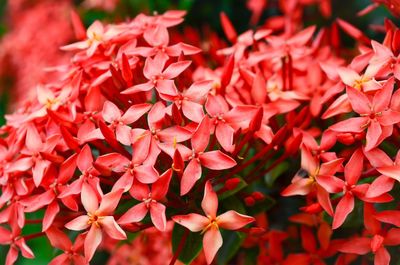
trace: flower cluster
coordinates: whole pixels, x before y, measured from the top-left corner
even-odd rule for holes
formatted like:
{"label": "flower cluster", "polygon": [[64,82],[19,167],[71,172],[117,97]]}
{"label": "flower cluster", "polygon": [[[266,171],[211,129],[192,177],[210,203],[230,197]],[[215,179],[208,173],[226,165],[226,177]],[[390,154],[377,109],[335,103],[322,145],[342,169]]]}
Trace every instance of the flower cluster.
{"label": "flower cluster", "polygon": [[[189,44],[199,39],[197,35],[184,36],[170,29],[182,22],[185,11],[169,11],[151,16],[141,14],[132,20],[117,24],[93,23],[79,41],[60,48],[71,53],[70,64],[58,69],[60,76],[58,81],[37,85],[36,98],[6,117],[7,123],[1,128],[0,151],[0,244],[9,246],[6,265],[14,265],[20,252],[25,258],[34,258],[34,253],[29,247],[29,240],[45,235],[52,247],[61,250],[50,264],[89,264],[100,247],[115,253],[109,264],[135,263],[130,251],[141,243],[130,243],[130,235],[152,229],[160,250],[168,245],[165,241],[172,240],[173,253],[163,252],[173,265],[178,259],[185,263],[193,262],[202,247],[204,254],[197,262],[211,264],[216,260],[223,264],[233,257],[245,260],[237,251],[255,252],[254,264],[323,264],[327,258],[336,259],[337,264],[349,264],[360,256],[368,262],[373,253],[375,265],[389,265],[389,250],[400,245],[400,230],[397,191],[400,171],[398,149],[400,106],[399,30],[390,22],[385,23],[387,34],[383,43],[369,40],[362,32],[343,20],[338,20],[328,29],[317,30],[314,25],[298,31],[300,25],[296,19],[289,20],[293,28],[283,32],[284,27],[268,26],[238,34],[226,14],[221,14],[221,23],[231,46],[211,36],[208,42],[208,54],[201,54],[205,43]],[[339,27],[359,42],[359,52],[350,62],[345,59],[339,36]],[[362,215],[364,220],[352,230],[351,213]],[[25,234],[24,228],[40,223],[42,228],[36,234]],[[287,202],[295,202],[297,212],[285,212]],[[75,32],[84,32],[75,16]],[[329,1],[318,1],[328,16],[330,11],[323,8]],[[167,262],[163,259],[139,264]],[[301,11],[300,5],[286,7]],[[287,198],[296,195],[304,196],[295,200]],[[218,251],[225,251],[223,256],[216,258]]]}

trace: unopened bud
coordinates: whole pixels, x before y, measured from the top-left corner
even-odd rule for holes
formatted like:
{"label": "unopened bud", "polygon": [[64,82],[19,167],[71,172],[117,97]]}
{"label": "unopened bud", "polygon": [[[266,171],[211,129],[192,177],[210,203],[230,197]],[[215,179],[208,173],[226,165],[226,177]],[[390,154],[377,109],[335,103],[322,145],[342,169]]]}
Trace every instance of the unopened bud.
{"label": "unopened bud", "polygon": [[266,230],[264,228],[258,227],[251,227],[249,231],[249,234],[255,236],[260,236],[264,234],[265,234]]}
{"label": "unopened bud", "polygon": [[244,201],[247,207],[248,206],[253,206],[255,203],[255,199],[253,197],[249,196],[245,198]]}
{"label": "unopened bud", "polygon": [[265,199],[265,195],[262,193],[258,191],[254,192],[253,192],[251,196],[257,201],[261,201]]}
{"label": "unopened bud", "polygon": [[239,178],[230,178],[232,179],[228,179],[225,183],[225,188],[228,190],[232,190],[236,188],[241,181]]}

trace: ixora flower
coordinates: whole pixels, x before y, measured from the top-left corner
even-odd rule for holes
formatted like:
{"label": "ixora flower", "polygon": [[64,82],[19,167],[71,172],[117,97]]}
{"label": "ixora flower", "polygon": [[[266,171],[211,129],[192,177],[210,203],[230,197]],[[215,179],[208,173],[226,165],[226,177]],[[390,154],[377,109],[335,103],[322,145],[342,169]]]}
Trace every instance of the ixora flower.
{"label": "ixora flower", "polygon": [[[77,14],[72,15],[77,39],[60,49],[68,51],[69,64],[52,68],[59,76],[52,82],[44,81],[32,87],[37,96],[19,106],[15,112],[6,116],[6,124],[0,128],[0,243],[8,250],[6,265],[15,264],[19,255],[33,259],[38,249],[35,239],[42,239],[57,250],[46,260],[51,264],[87,264],[96,262],[101,256],[100,249],[111,254],[107,265],[120,264],[162,265],[167,264],[324,264],[349,265],[353,262],[381,265],[397,262],[394,254],[400,244],[399,231],[400,131],[400,101],[399,76],[400,30],[388,19],[379,30],[387,33],[382,43],[372,41],[352,25],[339,19],[322,29],[315,25],[304,28],[304,6],[318,4],[327,15],[329,0],[297,1],[278,0],[281,15],[268,18],[260,27],[238,33],[225,13],[220,15],[221,23],[229,44],[215,33],[202,34],[194,28],[182,27],[177,30],[169,29],[183,21],[184,11],[171,11],[151,16],[140,14],[135,18],[114,25],[96,21],[85,31]],[[250,1],[254,22],[264,17],[263,10],[271,6],[265,1]],[[356,40],[359,49],[350,48],[341,43],[340,28]],[[8,1],[14,5],[22,1]]]}
{"label": "ixora flower", "polygon": [[72,220],[65,225],[68,229],[78,231],[90,228],[85,238],[84,247],[85,257],[89,260],[91,260],[97,248],[102,241],[103,236],[103,232],[107,233],[111,238],[118,240],[126,239],[126,234],[116,222],[114,218],[113,213],[118,204],[123,190],[118,190],[101,196],[100,204],[99,202],[98,195],[92,186],[85,182],[82,187],[81,197],[81,201],[87,213],[86,215],[82,215]]}
{"label": "ixora flower", "polygon": [[172,219],[177,223],[187,228],[193,232],[201,232],[204,234],[203,239],[203,246],[206,259],[208,264],[211,264],[218,250],[222,246],[223,240],[219,228],[230,230],[237,230],[256,220],[252,217],[238,213],[232,210],[224,213],[217,216],[218,204],[218,198],[216,193],[213,189],[210,181],[206,181],[204,195],[201,206],[206,216],[194,213],[183,215],[173,216]]}
{"label": "ixora flower", "polygon": [[364,94],[351,87],[347,87],[347,94],[353,110],[358,113],[361,117],[354,117],[338,123],[330,127],[331,130],[338,132],[350,132],[359,133],[367,129],[366,140],[366,150],[368,151],[380,144],[384,139],[392,134],[393,125],[400,122],[400,112],[391,109],[390,105],[392,96],[394,82],[391,78],[374,96],[372,100],[371,100]]}

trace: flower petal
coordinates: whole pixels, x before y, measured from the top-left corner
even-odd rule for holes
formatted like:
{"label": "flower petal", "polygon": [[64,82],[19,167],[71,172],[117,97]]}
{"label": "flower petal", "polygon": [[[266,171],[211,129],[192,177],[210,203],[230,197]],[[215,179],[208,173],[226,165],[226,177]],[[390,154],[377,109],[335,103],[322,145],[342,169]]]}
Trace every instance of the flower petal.
{"label": "flower petal", "polygon": [[210,120],[208,116],[206,115],[198,126],[192,137],[191,141],[192,147],[197,153],[199,152],[203,152],[207,147],[209,142],[210,134]]}
{"label": "flower petal", "polygon": [[391,260],[390,255],[386,248],[382,247],[380,247],[375,253],[374,264],[379,265],[389,265]]}
{"label": "flower petal", "polygon": [[150,91],[154,86],[154,85],[151,81],[144,83],[136,85],[126,89],[127,90],[122,91],[121,94],[134,94],[140,92],[146,91]]}
{"label": "flower petal", "polygon": [[181,180],[180,186],[181,190],[180,194],[182,196],[186,194],[191,190],[194,185],[201,177],[202,173],[202,169],[200,164],[196,159],[192,159],[186,167],[183,173]]}
{"label": "flower petal", "polygon": [[78,231],[83,230],[89,227],[88,221],[89,223],[89,218],[87,215],[83,215],[74,219],[66,224],[65,223],[65,227],[69,229],[70,230]]}
{"label": "flower petal", "polygon": [[143,202],[136,205],[131,208],[124,214],[118,219],[117,223],[120,224],[126,224],[138,222],[142,220],[146,215],[148,211],[148,209],[145,203],[144,204]]}
{"label": "flower petal", "polygon": [[211,89],[212,87],[213,81],[209,80],[204,80],[200,81],[196,81],[183,93],[185,97],[189,98],[191,101],[200,102],[205,99],[208,93]]}
{"label": "flower petal", "polygon": [[126,146],[131,145],[131,129],[129,126],[123,125],[118,125],[116,128],[116,137],[117,141],[121,143]]}
{"label": "flower petal", "polygon": [[369,238],[353,238],[339,246],[338,250],[345,253],[349,253],[361,255],[364,255],[371,251],[371,239]]}
{"label": "flower petal", "polygon": [[252,222],[256,221],[253,217],[241,214],[236,212],[237,211],[230,210],[218,216],[217,219],[218,226],[224,229],[231,230],[236,230],[241,228]]}
{"label": "flower petal", "polygon": [[172,216],[172,220],[175,222],[189,229],[189,230],[193,232],[197,232],[201,231],[205,228],[206,228],[210,221],[207,217],[194,213],[190,213],[192,214]]}
{"label": "flower petal", "polygon": [[223,122],[219,122],[217,126],[216,127],[216,137],[218,141],[226,152],[232,152],[234,148],[233,143],[233,138],[235,131],[232,127],[227,124]]}
{"label": "flower petal", "polygon": [[205,233],[203,239],[203,245],[204,253],[206,258],[207,264],[211,264],[217,252],[222,245],[223,244],[223,240],[220,232],[218,228],[214,226],[211,226]]}
{"label": "flower petal", "polygon": [[361,147],[354,152],[349,161],[346,165],[344,171],[345,178],[349,185],[353,185],[357,184],[359,178],[362,172],[363,166],[363,160],[364,156]]}
{"label": "flower petal", "polygon": [[153,166],[149,165],[143,165],[141,166],[135,167],[134,171],[135,173],[135,177],[141,182],[147,184],[153,183],[159,179],[159,175],[157,171]]}
{"label": "flower petal", "polygon": [[99,205],[99,203],[97,195],[95,191],[89,183],[84,182],[82,186],[81,199],[81,201],[85,209],[88,213],[93,213],[98,209]]}
{"label": "flower petal", "polygon": [[122,189],[118,189],[120,190],[112,191],[103,196],[99,207],[96,212],[97,214],[101,216],[110,215],[114,212],[115,208],[117,207],[123,191]]}
{"label": "flower petal", "polygon": [[343,188],[345,185],[344,181],[334,176],[332,176],[319,175],[316,179],[319,185],[321,185],[327,192],[332,193],[337,193],[343,190]]}
{"label": "flower petal", "polygon": [[121,228],[116,222],[113,216],[104,216],[100,221],[103,231],[104,231],[112,238],[118,240],[123,240],[127,238],[125,233]]}
{"label": "flower petal", "polygon": [[379,139],[382,133],[382,129],[381,126],[378,121],[375,120],[371,120],[366,136],[366,143],[365,150],[368,151],[376,147],[379,143]]}
{"label": "flower petal", "polygon": [[350,132],[359,133],[365,130],[365,126],[368,122],[369,118],[367,117],[356,117],[354,118],[350,118],[343,121],[337,123],[328,128],[332,130],[332,131],[341,132]]}
{"label": "flower petal", "polygon": [[71,249],[72,245],[72,243],[68,236],[60,230],[54,226],[53,226],[46,230],[46,235],[50,242],[51,246],[52,246],[61,250],[68,251]]}
{"label": "flower petal", "polygon": [[161,231],[165,231],[166,227],[166,220],[165,211],[166,207],[162,204],[157,202],[153,202],[150,206],[150,214],[152,222],[157,229]]}
{"label": "flower petal", "polygon": [[121,121],[125,123],[123,124],[130,124],[135,122],[136,121],[146,113],[149,111],[152,105],[147,103],[142,103],[144,104],[139,104],[133,105],[129,108],[121,118]]}
{"label": "flower petal", "polygon": [[313,156],[309,149],[307,148],[302,148],[301,151],[301,168],[305,170],[308,174],[315,174],[316,171],[319,166],[319,162],[317,158]]}
{"label": "flower petal", "polygon": [[164,78],[169,79],[171,79],[176,77],[181,74],[184,70],[190,66],[191,62],[192,61],[178,61],[180,62],[173,63],[168,66],[163,72],[163,74]]}
{"label": "flower petal", "polygon": [[366,95],[352,87],[347,87],[346,92],[348,96],[349,100],[354,111],[360,114],[368,114],[372,111],[370,106],[371,104]]}
{"label": "flower petal", "polygon": [[169,169],[165,172],[164,172],[156,182],[152,184],[152,189],[151,194],[152,192],[152,198],[156,200],[160,200],[161,199],[167,194],[169,187],[170,182],[172,177],[172,169]]}
{"label": "flower petal", "polygon": [[60,208],[57,202],[55,201],[48,206],[45,212],[43,219],[43,224],[42,231],[46,231],[52,224],[57,214],[59,213],[60,209]]}
{"label": "flower petal", "polygon": [[300,178],[292,183],[284,189],[281,193],[282,196],[286,196],[303,195],[310,193],[313,182],[308,178]]}
{"label": "flower petal", "polygon": [[92,225],[89,231],[86,236],[84,244],[84,251],[86,259],[89,261],[91,260],[96,250],[100,244],[102,240],[102,230],[95,225]]}
{"label": "flower petal", "polygon": [[337,205],[336,208],[333,220],[332,229],[336,229],[342,225],[349,214],[353,211],[354,207],[354,197],[350,193],[346,193],[341,199]]}
{"label": "flower petal", "polygon": [[87,170],[92,166],[93,160],[93,159],[90,147],[87,145],[85,145],[82,149],[78,156],[77,161],[77,165],[80,171],[83,172]]}
{"label": "flower petal", "polygon": [[182,111],[185,117],[186,117],[192,121],[199,123],[201,122],[204,116],[203,105],[191,101],[185,100],[183,100],[182,103]]}
{"label": "flower petal", "polygon": [[372,105],[375,112],[381,112],[387,109],[389,106],[391,99],[393,91],[394,82],[394,78],[390,78],[380,90],[376,92],[373,98],[373,100]]}
{"label": "flower petal", "polygon": [[212,185],[210,181],[206,181],[203,199],[201,205],[202,208],[207,217],[214,219],[216,218],[217,211],[218,207],[218,198],[216,193],[213,189]]}
{"label": "flower petal", "polygon": [[393,187],[395,182],[394,179],[383,175],[382,175],[378,177],[374,179],[374,180],[370,185],[366,194],[365,195],[366,197],[371,198],[377,197],[385,193],[387,193],[391,191]]}
{"label": "flower petal", "polygon": [[103,106],[102,115],[104,120],[109,123],[113,123],[114,121],[118,121],[121,117],[121,110],[113,103],[109,101],[106,101]]}
{"label": "flower petal", "polygon": [[200,161],[201,165],[207,168],[215,170],[221,170],[231,168],[237,165],[236,161],[227,155],[218,150],[214,151],[206,152],[200,155],[199,156]]}
{"label": "flower petal", "polygon": [[386,210],[375,214],[374,217],[379,221],[384,223],[388,223],[394,225],[398,227],[400,227],[400,211],[396,210]]}

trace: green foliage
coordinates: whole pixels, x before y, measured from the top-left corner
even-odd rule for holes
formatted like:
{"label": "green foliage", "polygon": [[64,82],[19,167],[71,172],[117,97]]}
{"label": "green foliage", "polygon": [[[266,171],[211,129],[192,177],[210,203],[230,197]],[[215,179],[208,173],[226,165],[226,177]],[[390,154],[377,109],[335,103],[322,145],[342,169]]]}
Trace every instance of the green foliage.
{"label": "green foliage", "polygon": [[234,210],[240,213],[245,214],[246,214],[246,208],[241,200],[234,196],[232,196],[227,198],[220,203],[222,204],[221,206],[224,210],[220,212],[223,212],[229,210]]}
{"label": "green foliage", "polygon": [[289,162],[285,161],[278,165],[270,172],[266,174],[264,178],[266,183],[268,187],[273,187],[274,184],[278,177],[279,177],[285,173],[290,167],[290,166]]}
{"label": "green foliage", "polygon": [[[189,264],[197,257],[200,252],[202,248],[202,238],[203,236],[199,233],[195,233],[189,232],[187,237],[183,248],[178,258],[182,262],[185,264]],[[177,250],[182,238],[186,234],[187,229],[182,226],[176,224],[173,229],[172,236],[172,248],[174,254]]]}
{"label": "green foliage", "polygon": [[245,238],[245,235],[241,233],[237,232],[231,231],[220,230],[223,238],[223,244],[221,248],[219,249],[217,259],[218,264],[221,265],[229,264],[229,261],[233,258],[240,248],[242,243]]}

